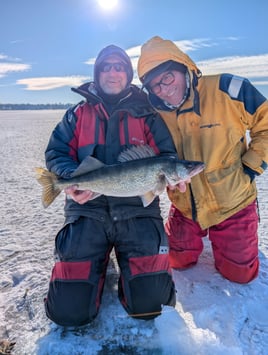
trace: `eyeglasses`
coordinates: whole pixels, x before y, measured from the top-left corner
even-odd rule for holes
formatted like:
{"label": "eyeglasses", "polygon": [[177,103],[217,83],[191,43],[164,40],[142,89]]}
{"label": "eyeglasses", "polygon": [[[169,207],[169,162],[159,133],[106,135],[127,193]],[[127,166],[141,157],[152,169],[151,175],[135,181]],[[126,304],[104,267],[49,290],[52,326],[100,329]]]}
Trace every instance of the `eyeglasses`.
{"label": "eyeglasses", "polygon": [[105,73],[110,72],[112,68],[117,72],[126,72],[126,65],[123,63],[118,62],[114,63],[112,63],[104,62],[100,64],[100,71]]}
{"label": "eyeglasses", "polygon": [[161,86],[162,85],[168,86],[174,82],[175,78],[174,74],[171,72],[169,72],[165,74],[159,82],[151,86],[149,86],[149,90],[154,94],[156,95],[160,94],[162,89]]}

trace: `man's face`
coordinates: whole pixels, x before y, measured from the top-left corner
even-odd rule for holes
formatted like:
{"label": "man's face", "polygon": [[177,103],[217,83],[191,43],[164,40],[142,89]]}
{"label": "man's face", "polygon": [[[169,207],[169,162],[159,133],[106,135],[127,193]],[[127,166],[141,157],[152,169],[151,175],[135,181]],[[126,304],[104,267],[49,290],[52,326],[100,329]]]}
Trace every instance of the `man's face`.
{"label": "man's face", "polygon": [[186,81],[185,74],[179,71],[175,70],[167,71],[160,74],[151,80],[148,86],[149,90],[154,94],[160,98],[160,99],[165,101],[172,105],[177,105],[180,103],[184,96],[186,88]]}
{"label": "man's face", "polygon": [[105,59],[105,61],[101,63],[101,66],[99,78],[99,84],[104,93],[113,95],[118,94],[126,88],[127,82],[126,64],[122,60],[119,56],[115,55],[111,55]]}

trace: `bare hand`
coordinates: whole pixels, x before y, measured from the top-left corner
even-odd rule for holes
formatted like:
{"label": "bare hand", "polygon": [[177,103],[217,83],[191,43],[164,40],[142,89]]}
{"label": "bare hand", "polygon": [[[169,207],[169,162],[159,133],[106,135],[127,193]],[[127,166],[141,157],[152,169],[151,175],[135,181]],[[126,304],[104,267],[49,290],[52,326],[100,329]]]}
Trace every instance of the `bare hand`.
{"label": "bare hand", "polygon": [[80,204],[83,204],[91,200],[95,193],[89,190],[79,190],[77,186],[75,185],[73,185],[65,189],[64,192],[68,195],[76,202]]}

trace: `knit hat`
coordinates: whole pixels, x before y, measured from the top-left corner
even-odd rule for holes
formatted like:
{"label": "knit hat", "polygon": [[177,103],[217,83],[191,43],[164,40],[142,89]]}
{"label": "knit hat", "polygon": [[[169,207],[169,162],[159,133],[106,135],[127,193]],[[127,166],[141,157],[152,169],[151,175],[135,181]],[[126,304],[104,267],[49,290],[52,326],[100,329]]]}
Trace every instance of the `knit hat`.
{"label": "knit hat", "polygon": [[122,62],[126,65],[127,71],[126,69],[127,77],[127,87],[129,87],[132,81],[133,77],[133,70],[131,61],[129,57],[125,51],[121,48],[115,45],[109,45],[101,50],[98,55],[95,62],[94,69],[94,81],[97,88],[99,89],[99,84],[100,64],[103,63],[106,59],[106,58],[112,55],[116,55],[122,59]]}

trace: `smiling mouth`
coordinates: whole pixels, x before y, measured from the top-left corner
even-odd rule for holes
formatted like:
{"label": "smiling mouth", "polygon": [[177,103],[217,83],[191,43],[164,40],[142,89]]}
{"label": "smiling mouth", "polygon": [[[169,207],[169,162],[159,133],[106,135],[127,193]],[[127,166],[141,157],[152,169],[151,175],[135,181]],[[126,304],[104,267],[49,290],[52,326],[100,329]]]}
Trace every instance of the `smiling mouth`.
{"label": "smiling mouth", "polygon": [[175,88],[171,88],[167,94],[166,96],[169,97],[173,96],[176,92],[176,86]]}
{"label": "smiling mouth", "polygon": [[118,81],[108,81],[109,84],[118,84],[120,82]]}

